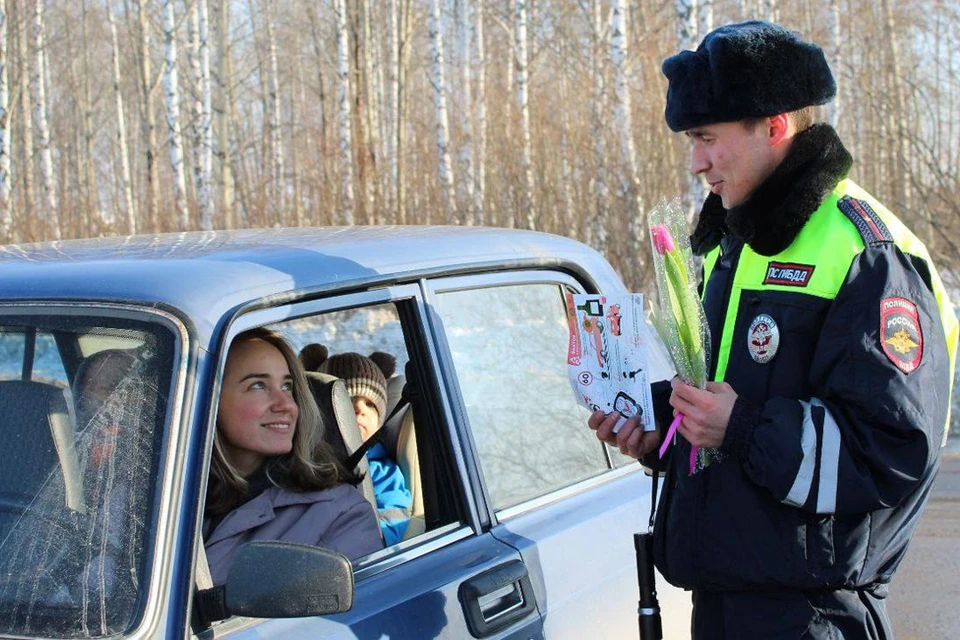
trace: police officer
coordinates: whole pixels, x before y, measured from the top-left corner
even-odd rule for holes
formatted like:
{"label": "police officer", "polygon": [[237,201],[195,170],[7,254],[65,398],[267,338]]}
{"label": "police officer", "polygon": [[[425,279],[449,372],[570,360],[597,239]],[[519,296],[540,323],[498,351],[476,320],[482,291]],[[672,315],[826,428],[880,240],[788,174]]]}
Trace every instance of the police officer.
{"label": "police officer", "polygon": [[[777,25],[754,21],[720,27],[706,36],[696,51],[683,51],[662,63],[668,83],[666,119],[671,130],[685,133],[692,145],[691,170],[711,186],[690,242],[704,264],[703,300],[712,339],[711,382],[704,391],[677,381],[654,385],[658,423],[669,422],[671,410],[685,414],[671,452],[655,529],[655,562],[671,584],[693,590],[693,638],[891,638],[884,600],[930,491],[947,423],[958,323],[941,281],[922,243],[882,204],[845,176],[853,161],[833,128],[813,121],[813,107],[832,100],[836,86],[821,49]],[[588,421],[599,438],[636,457],[653,457],[662,432],[642,433],[634,419],[613,435],[617,415],[596,413]]]}

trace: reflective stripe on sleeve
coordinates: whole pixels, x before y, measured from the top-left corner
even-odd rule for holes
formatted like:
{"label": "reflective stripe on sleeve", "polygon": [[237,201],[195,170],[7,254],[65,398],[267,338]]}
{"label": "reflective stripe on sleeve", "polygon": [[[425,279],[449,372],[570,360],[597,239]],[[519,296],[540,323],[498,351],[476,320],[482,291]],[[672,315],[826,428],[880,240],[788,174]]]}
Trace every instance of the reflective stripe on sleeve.
{"label": "reflective stripe on sleeve", "polygon": [[817,514],[831,514],[835,512],[837,498],[839,458],[841,439],[839,427],[829,410],[817,398],[812,398],[811,403],[823,408],[824,413],[823,432],[821,447],[820,474],[819,489],[817,499]]}
{"label": "reflective stripe on sleeve", "polygon": [[[826,407],[816,398],[812,398],[810,402],[799,401],[803,409],[803,419],[801,436],[802,460],[792,487],[783,502],[796,507],[801,507],[807,502],[817,468],[817,450],[820,449],[820,475],[816,505],[817,513],[822,514],[834,513],[836,506],[840,441],[840,432],[836,422]],[[817,431],[812,412],[814,406],[822,408],[824,415],[822,430],[823,435],[818,447]]]}
{"label": "reflective stripe on sleeve", "polygon": [[811,404],[803,401],[799,401],[803,409],[803,418],[801,438],[803,457],[796,478],[787,496],[783,502],[792,506],[801,507],[805,504],[809,495],[815,469],[817,437],[811,414]]}

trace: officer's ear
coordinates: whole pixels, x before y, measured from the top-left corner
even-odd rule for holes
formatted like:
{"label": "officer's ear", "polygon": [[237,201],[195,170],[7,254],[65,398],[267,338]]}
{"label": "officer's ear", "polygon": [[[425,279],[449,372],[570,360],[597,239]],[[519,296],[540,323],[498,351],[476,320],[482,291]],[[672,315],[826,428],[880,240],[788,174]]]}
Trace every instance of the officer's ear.
{"label": "officer's ear", "polygon": [[767,118],[767,134],[770,145],[775,147],[789,140],[792,135],[792,130],[793,126],[788,114],[782,113]]}

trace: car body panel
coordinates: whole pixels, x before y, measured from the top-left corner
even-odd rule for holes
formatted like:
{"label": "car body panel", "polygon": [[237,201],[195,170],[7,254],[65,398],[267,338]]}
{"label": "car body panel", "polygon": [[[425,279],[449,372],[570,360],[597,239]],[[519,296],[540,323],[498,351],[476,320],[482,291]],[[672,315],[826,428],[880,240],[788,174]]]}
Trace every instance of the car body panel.
{"label": "car body panel", "polygon": [[[355,608],[347,613],[317,618],[261,621],[231,619],[200,636],[373,638],[470,637],[457,589],[466,579],[515,559],[527,563],[538,612],[489,637],[592,637],[635,626],[633,608],[609,612],[609,600],[635,600],[636,585],[630,534],[644,527],[649,501],[648,478],[637,468],[617,469],[514,514],[500,523],[487,503],[466,423],[456,399],[456,379],[450,377],[440,328],[431,321],[429,279],[479,273],[545,270],[561,280],[571,278],[585,291],[624,292],[619,276],[597,252],[574,240],[533,232],[484,228],[418,227],[354,227],[172,234],[0,247],[0,306],[38,305],[52,309],[89,305],[105,308],[118,304],[160,310],[181,325],[184,344],[162,476],[161,536],[145,616],[133,637],[176,637],[190,634],[188,615],[195,571],[194,549],[200,534],[201,507],[213,438],[214,397],[223,363],[229,328],[242,317],[253,323],[257,310],[275,308],[281,317],[298,302],[408,284],[421,290],[417,303],[433,359],[443,378],[437,381],[461,476],[468,494],[469,526],[451,540],[447,535],[409,549],[404,546],[358,565]],[[570,548],[589,550],[581,557],[571,555]],[[604,598],[604,589],[616,590],[617,597]]]}

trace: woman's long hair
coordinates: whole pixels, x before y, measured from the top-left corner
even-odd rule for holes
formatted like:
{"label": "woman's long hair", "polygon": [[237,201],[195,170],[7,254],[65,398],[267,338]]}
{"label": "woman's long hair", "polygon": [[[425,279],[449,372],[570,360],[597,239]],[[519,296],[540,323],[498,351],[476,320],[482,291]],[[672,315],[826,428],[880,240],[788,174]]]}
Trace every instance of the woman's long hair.
{"label": "woman's long hair", "polygon": [[[311,392],[301,363],[289,343],[279,334],[261,326],[244,332],[236,337],[230,347],[253,340],[262,340],[276,347],[282,354],[289,368],[293,382],[293,396],[299,410],[291,451],[287,454],[270,458],[266,461],[268,478],[272,484],[304,491],[324,490],[345,482],[356,484],[359,479],[355,474],[345,469],[330,446],[323,439],[324,421]],[[218,427],[216,433],[205,509],[208,514],[226,513],[242,502],[249,484],[229,462],[224,452],[223,442]]]}

